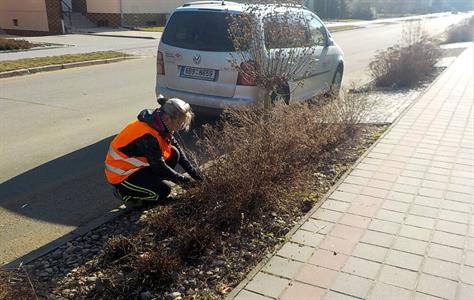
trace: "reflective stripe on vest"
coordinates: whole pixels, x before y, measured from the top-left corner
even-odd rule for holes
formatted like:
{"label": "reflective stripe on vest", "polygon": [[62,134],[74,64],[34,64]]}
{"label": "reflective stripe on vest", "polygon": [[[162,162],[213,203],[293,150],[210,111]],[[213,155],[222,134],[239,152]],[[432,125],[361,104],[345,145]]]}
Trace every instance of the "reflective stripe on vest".
{"label": "reflective stripe on vest", "polygon": [[149,134],[153,136],[157,141],[159,145],[163,159],[166,160],[171,156],[171,147],[168,141],[161,137],[158,132],[145,123],[138,120],[135,120],[128,124],[113,140],[110,145],[105,161],[105,173],[107,180],[110,184],[118,184],[134,173],[142,168],[149,166],[149,163],[145,157],[129,157],[120,151],[121,148],[128,145],[136,139],[144,135]]}
{"label": "reflective stripe on vest", "polygon": [[105,164],[105,168],[109,171],[118,175],[124,176],[129,175],[140,169],[141,168],[137,168],[131,169],[127,171],[117,168],[111,166],[107,164]]}
{"label": "reflective stripe on vest", "polygon": [[145,163],[137,159],[132,157],[128,158],[124,158],[119,155],[113,148],[109,147],[109,152],[107,153],[111,155],[113,159],[117,160],[121,160],[131,164],[138,168],[143,167],[149,166],[149,164],[147,163]]}

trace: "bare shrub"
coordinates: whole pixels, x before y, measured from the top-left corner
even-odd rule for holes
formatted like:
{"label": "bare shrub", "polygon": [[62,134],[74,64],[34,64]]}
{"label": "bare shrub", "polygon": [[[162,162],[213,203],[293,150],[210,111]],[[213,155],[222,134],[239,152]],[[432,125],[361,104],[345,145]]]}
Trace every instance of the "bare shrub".
{"label": "bare shrub", "polygon": [[180,238],[178,242],[178,247],[177,251],[180,256],[182,260],[188,263],[193,263],[199,261],[200,257],[205,253],[205,251],[211,247],[213,242],[219,234],[214,230],[212,224],[211,226],[207,225],[208,226],[197,226],[191,229],[183,230],[180,234]]}
{"label": "bare shrub", "polygon": [[441,54],[438,45],[423,31],[421,23],[417,22],[409,25],[404,30],[402,35],[403,37],[401,44],[391,47],[386,50],[377,53],[374,59],[370,62],[369,66],[370,72],[376,86],[385,87],[409,87],[413,86],[434,72],[434,66]]}
{"label": "bare shrub", "polygon": [[104,256],[105,260],[113,261],[121,258],[132,253],[135,249],[134,241],[130,238],[122,235],[117,235],[109,239],[104,246]]}
{"label": "bare shrub", "polygon": [[[327,116],[329,120],[333,120],[337,123],[341,123],[347,125],[347,130],[351,132],[356,128],[355,124],[363,123],[371,109],[373,104],[368,101],[367,96],[367,92],[359,92],[355,93],[344,90],[337,94],[335,93],[328,96],[320,96],[313,99],[311,103],[316,103],[316,109],[321,110],[319,114]],[[351,89],[356,90],[354,86]]]}
{"label": "bare shrub", "polygon": [[28,274],[24,271],[20,270],[14,270],[4,271],[0,270],[0,299],[17,299],[21,300],[38,299],[35,292],[33,284],[30,279]]}
{"label": "bare shrub", "polygon": [[[272,98],[282,98],[289,99],[289,94],[303,82],[297,79],[308,75],[315,60],[315,53],[318,47],[325,45],[327,37],[321,31],[317,34],[308,29],[306,16],[301,10],[295,9],[302,7],[304,0],[287,0],[283,1],[271,0],[256,0],[246,6],[242,14],[229,14],[229,34],[235,50],[231,55],[229,61],[232,67],[239,72],[244,79],[259,87],[264,91],[262,103],[269,109]],[[291,86],[290,82],[298,82]]]}
{"label": "bare shrub", "polygon": [[326,160],[337,155],[336,147],[351,144],[357,136],[358,125],[366,111],[363,101],[342,93],[340,97],[332,98],[319,97],[311,103],[299,103],[288,105],[277,105],[268,114],[260,107],[241,107],[227,111],[222,122],[213,127],[207,126],[200,144],[207,157],[215,162],[204,171],[206,180],[200,185],[188,190],[186,203],[194,208],[201,224],[209,224],[215,227],[217,231],[238,229],[242,224],[258,219],[264,212],[286,210],[300,201],[295,199],[295,191],[304,190],[311,178],[311,171],[319,164],[324,164]]}
{"label": "bare shrub", "polygon": [[21,40],[11,39],[0,38],[0,50],[24,50],[32,48],[36,46],[38,46],[37,45],[25,40]]}
{"label": "bare shrub", "polygon": [[459,24],[451,26],[448,30],[447,35],[446,42],[449,43],[466,42],[473,41],[474,34],[473,30],[474,26],[474,16],[472,16],[472,17],[466,20]]}
{"label": "bare shrub", "polygon": [[163,285],[170,284],[176,277],[176,271],[181,263],[178,257],[162,247],[161,247],[152,251],[146,252],[140,255],[134,264],[135,270],[140,278],[141,284],[149,283],[147,285]]}
{"label": "bare shrub", "polygon": [[164,208],[162,212],[158,215],[152,218],[148,218],[145,222],[148,227],[153,232],[160,236],[172,236],[180,232],[181,224],[180,223],[169,209]]}

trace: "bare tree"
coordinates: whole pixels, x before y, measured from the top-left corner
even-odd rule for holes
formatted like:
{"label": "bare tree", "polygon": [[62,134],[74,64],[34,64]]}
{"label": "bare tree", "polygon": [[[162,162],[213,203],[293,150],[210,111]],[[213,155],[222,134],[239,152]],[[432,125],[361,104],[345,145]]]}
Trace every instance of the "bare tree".
{"label": "bare tree", "polygon": [[314,55],[315,51],[315,38],[325,39],[326,35],[322,31],[317,34],[310,32],[308,25],[308,11],[301,10],[304,0],[285,0],[288,2],[274,1],[256,1],[246,5],[244,11],[238,14],[229,14],[229,31],[235,50],[231,56],[230,63],[239,73],[240,79],[258,86],[264,91],[263,101],[265,108],[270,108],[273,102],[282,100],[289,104],[289,94],[301,84],[303,78],[308,77],[311,68],[315,61]]}

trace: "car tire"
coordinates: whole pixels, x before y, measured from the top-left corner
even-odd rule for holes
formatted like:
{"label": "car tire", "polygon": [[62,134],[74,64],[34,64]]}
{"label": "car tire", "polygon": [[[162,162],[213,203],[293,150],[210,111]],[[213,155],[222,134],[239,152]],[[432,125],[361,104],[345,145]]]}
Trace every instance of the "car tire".
{"label": "car tire", "polygon": [[338,96],[340,92],[342,84],[343,74],[343,65],[341,64],[339,64],[333,77],[333,78],[329,91],[327,92],[327,96],[328,95]]}

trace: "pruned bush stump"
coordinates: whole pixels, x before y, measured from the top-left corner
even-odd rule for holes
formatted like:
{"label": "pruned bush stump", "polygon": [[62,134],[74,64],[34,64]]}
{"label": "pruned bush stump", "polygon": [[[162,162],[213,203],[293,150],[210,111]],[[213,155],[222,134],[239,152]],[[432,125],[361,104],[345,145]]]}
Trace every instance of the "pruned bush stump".
{"label": "pruned bush stump", "polygon": [[433,41],[422,29],[420,23],[412,23],[409,27],[404,30],[403,36],[404,38],[401,44],[392,47],[378,53],[369,65],[370,72],[376,86],[382,87],[399,88],[411,87],[415,85],[432,74],[435,69],[434,65],[440,57],[441,53],[438,44]]}

